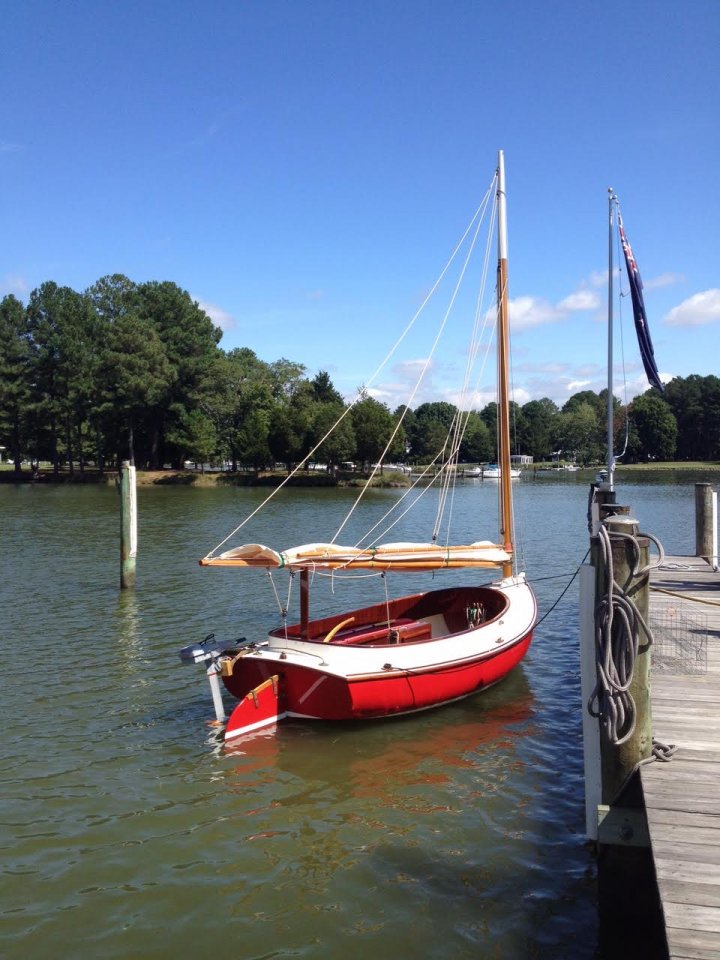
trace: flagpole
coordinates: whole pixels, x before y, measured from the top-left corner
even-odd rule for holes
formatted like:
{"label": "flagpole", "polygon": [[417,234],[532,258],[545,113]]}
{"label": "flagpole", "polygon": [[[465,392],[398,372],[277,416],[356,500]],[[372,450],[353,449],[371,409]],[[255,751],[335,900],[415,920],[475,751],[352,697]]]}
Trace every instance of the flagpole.
{"label": "flagpole", "polygon": [[608,188],[609,210],[608,281],[608,359],[607,414],[607,489],[612,492],[614,488],[614,470],[615,466],[613,444],[614,425],[613,380],[613,309],[614,305],[613,278],[613,204],[618,200],[612,188]]}

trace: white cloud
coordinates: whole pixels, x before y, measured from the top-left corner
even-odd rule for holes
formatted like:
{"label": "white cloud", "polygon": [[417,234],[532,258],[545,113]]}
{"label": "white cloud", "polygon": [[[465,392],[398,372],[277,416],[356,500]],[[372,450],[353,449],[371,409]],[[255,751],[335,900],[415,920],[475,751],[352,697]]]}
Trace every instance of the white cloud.
{"label": "white cloud", "polygon": [[577,377],[596,377],[605,373],[605,368],[601,367],[596,363],[588,363],[577,368],[575,372]]}
{"label": "white cloud", "polygon": [[649,290],[662,288],[684,282],[685,278],[682,274],[666,273],[651,279],[643,283],[644,289]]}
{"label": "white cloud", "polygon": [[698,293],[690,297],[674,308],[663,318],[663,322],[671,326],[700,326],[720,322],[720,289],[715,288]]}
{"label": "white cloud", "polygon": [[545,300],[528,296],[510,299],[509,308],[510,319],[513,329],[518,330],[528,329],[560,320],[565,314]]}
{"label": "white cloud", "polygon": [[18,275],[6,274],[0,281],[0,297],[11,293],[19,298],[25,298],[29,292],[29,284],[23,277]]}
{"label": "white cloud", "polygon": [[21,144],[13,143],[5,141],[0,141],[0,154],[5,153],[15,153],[20,152],[23,148]]}
{"label": "white cloud", "polygon": [[574,380],[565,384],[565,388],[568,393],[575,393],[583,390],[587,388],[592,384],[593,380]]}
{"label": "white cloud", "polygon": [[577,312],[593,311],[597,309],[600,304],[598,296],[593,290],[589,289],[583,284],[580,288],[561,300],[557,304],[553,304],[543,299],[529,296],[520,297],[510,300],[509,307],[510,318],[513,329],[518,330],[524,330],[551,323],[555,323],[567,319],[570,314]]}
{"label": "white cloud", "polygon": [[236,326],[236,322],[232,315],[225,311],[221,308],[211,303],[201,300],[197,300],[198,305],[211,319],[215,326],[226,332],[232,329]]}
{"label": "white cloud", "polygon": [[561,301],[558,305],[558,310],[570,312],[572,311],[591,310],[597,309],[600,304],[599,296],[593,291],[586,289],[581,289],[570,295]]}
{"label": "white cloud", "polygon": [[560,375],[564,373],[568,370],[569,364],[565,362],[545,362],[543,363],[529,362],[521,364],[515,364],[513,369],[517,372],[526,373],[535,373]]}

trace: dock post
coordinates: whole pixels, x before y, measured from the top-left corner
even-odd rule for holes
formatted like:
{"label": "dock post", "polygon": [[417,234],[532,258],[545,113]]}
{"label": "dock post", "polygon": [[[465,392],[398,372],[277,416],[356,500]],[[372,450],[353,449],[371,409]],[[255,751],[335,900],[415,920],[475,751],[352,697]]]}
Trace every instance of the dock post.
{"label": "dock post", "polygon": [[137,534],[137,507],[135,466],[128,461],[123,461],[120,469],[119,488],[121,505],[120,512],[121,542],[120,546],[121,564],[121,589],[134,588],[136,578]]}
{"label": "dock post", "polygon": [[[602,955],[625,960],[640,957],[667,958],[661,914],[659,910],[639,776],[633,774],[639,762],[649,757],[652,750],[652,724],[649,683],[650,657],[648,640],[640,628],[638,649],[629,690],[635,704],[636,716],[635,728],[629,739],[619,745],[612,742],[605,725],[600,723],[601,779],[602,806],[598,811],[598,898],[600,925],[599,938]],[[647,622],[649,601],[649,571],[633,576],[633,569],[641,570],[648,565],[649,544],[647,538],[638,536],[639,522],[625,515],[630,508],[605,506],[604,525],[609,533],[615,583],[634,603],[643,619]],[[607,580],[598,537],[592,541],[598,600],[607,594]],[[640,558],[629,540],[617,534],[630,534],[638,541]],[[617,612],[613,619],[613,639],[622,619]]]}
{"label": "dock post", "polygon": [[597,681],[594,620],[595,606],[595,570],[591,564],[583,564],[580,569],[579,589],[580,601],[580,656],[583,746],[585,790],[586,834],[589,840],[597,841],[598,832],[598,808],[602,801],[599,724],[597,718],[591,715],[587,707]]}
{"label": "dock post", "polygon": [[[614,804],[620,791],[639,762],[650,757],[652,752],[652,722],[650,696],[650,644],[641,630],[629,693],[635,703],[635,728],[630,737],[619,745],[612,743],[601,724],[601,755],[603,804]],[[647,538],[639,537],[639,523],[630,517],[618,515],[609,517],[605,522],[610,538],[615,583],[633,602],[644,621],[648,621],[649,599],[649,570],[634,576],[633,571],[637,563],[641,571],[648,566],[649,544]],[[606,571],[599,565],[596,570],[597,580],[597,596],[601,597],[607,592]],[[629,539],[617,534],[632,535],[640,547],[639,562]],[[619,617],[614,618],[614,628],[619,627]]]}
{"label": "dock post", "polygon": [[695,483],[695,502],[696,556],[706,559],[715,570],[718,565],[717,518],[717,494],[708,483]]}

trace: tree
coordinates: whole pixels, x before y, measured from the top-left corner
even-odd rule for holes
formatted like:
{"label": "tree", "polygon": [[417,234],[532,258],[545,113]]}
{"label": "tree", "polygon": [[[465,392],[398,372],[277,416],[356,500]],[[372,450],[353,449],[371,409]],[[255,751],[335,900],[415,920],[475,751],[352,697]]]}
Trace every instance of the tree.
{"label": "tree", "polygon": [[217,356],[217,345],[223,333],[213,325],[210,318],[188,294],[174,283],[152,281],[138,286],[138,317],[153,328],[162,346],[172,375],[165,377],[165,395],[155,407],[153,420],[146,420],[149,444],[148,459],[152,468],[157,468],[166,453],[176,466],[181,465],[184,451],[168,439],[168,431],[176,424],[182,423],[183,417],[195,407],[201,405],[208,382],[208,375]]}
{"label": "tree", "polygon": [[306,380],[298,380],[293,383],[292,391],[289,395],[284,392],[275,400],[275,411],[273,415],[269,438],[269,445],[275,459],[286,463],[289,473],[294,466],[305,458],[312,448],[313,424],[317,406],[311,384]]}
{"label": "tree", "polygon": [[666,401],[655,391],[648,391],[644,395],[636,397],[630,406],[629,417],[633,428],[628,445],[628,453],[631,458],[638,460],[672,460],[675,456],[678,434],[678,425],[675,417]]}
{"label": "tree", "polygon": [[[516,402],[510,401],[509,407],[511,442],[511,449],[518,453],[525,430],[522,409]],[[495,401],[485,406],[480,413],[480,417],[487,427],[492,441],[492,455],[495,460],[498,456],[497,438],[498,428],[498,405]]]}
{"label": "tree", "polygon": [[596,408],[591,402],[583,402],[557,415],[553,424],[552,443],[568,457],[575,457],[583,463],[592,463],[602,458],[603,449],[602,430],[599,423]]}
{"label": "tree", "polygon": [[21,472],[22,451],[27,421],[26,414],[31,402],[30,379],[31,353],[24,305],[12,295],[7,295],[0,303],[0,434],[6,442],[16,473]]}
{"label": "tree", "polygon": [[380,459],[393,431],[394,423],[392,415],[387,406],[368,395],[366,395],[352,407],[351,414],[356,443],[356,457],[366,468]]}
{"label": "tree", "polygon": [[273,383],[273,391],[276,399],[290,399],[303,381],[306,368],[301,364],[290,361],[282,357],[269,365]]}
{"label": "tree", "polygon": [[127,439],[127,450],[130,461],[135,462],[135,434],[137,424],[149,421],[153,425],[162,417],[163,405],[169,393],[169,387],[173,377],[173,370],[160,336],[152,323],[132,315],[122,317],[111,325],[100,366],[104,397],[100,413],[118,422]]}
{"label": "tree", "polygon": [[226,353],[219,351],[208,375],[208,380],[203,389],[203,408],[214,422],[218,435],[219,450],[231,461],[233,470],[237,470],[238,462],[260,469],[272,459],[268,442],[271,413],[277,405],[273,395],[273,376],[269,365],[260,360],[250,348],[239,348]]}
{"label": "tree", "polygon": [[520,439],[520,445],[524,452],[530,455],[537,461],[550,459],[552,452],[552,444],[551,439],[553,422],[559,411],[557,405],[547,397],[540,400],[530,401],[522,406],[523,424]]}
{"label": "tree", "polygon": [[450,445],[448,439],[454,426],[456,426],[459,414],[457,407],[445,401],[422,403],[414,412],[414,420],[410,434],[411,454],[417,460],[433,460],[443,449],[448,457],[451,453]]}
{"label": "tree", "polygon": [[343,404],[343,399],[341,395],[335,388],[328,373],[320,370],[310,383],[312,387],[315,399],[321,403],[326,403]]}
{"label": "tree", "polygon": [[496,457],[497,439],[498,411],[498,404],[494,401],[487,404],[480,412],[480,417],[487,427],[493,444],[493,457]]}
{"label": "tree", "polygon": [[197,408],[188,412],[183,411],[179,421],[169,430],[167,440],[176,447],[187,452],[188,458],[196,463],[200,463],[203,473],[205,463],[212,460],[217,452],[218,440],[217,432],[214,424],[210,417]]}
{"label": "tree", "polygon": [[89,300],[97,316],[109,324],[129,314],[138,315],[140,303],[140,293],[138,285],[123,274],[115,274],[102,277],[84,292]]}
{"label": "tree", "polygon": [[33,358],[34,385],[39,411],[49,429],[49,452],[56,474],[59,466],[58,441],[62,433],[65,441],[65,451],[72,472],[75,452],[82,449],[82,425],[87,420],[92,402],[96,374],[98,337],[95,316],[88,298],[67,287],[59,287],[53,282],[46,282],[31,293],[27,309],[28,332]]}
{"label": "tree", "polygon": [[[352,419],[350,413],[340,420],[345,408],[342,403],[317,403],[312,426],[314,445],[321,443],[315,454],[315,459],[326,464],[329,472],[334,475],[337,465],[345,461],[349,461],[355,454],[357,443]],[[333,426],[334,428],[326,439],[321,440]]]}
{"label": "tree", "polygon": [[680,460],[701,460],[705,448],[704,437],[704,422],[702,397],[703,391],[703,378],[697,375],[692,375],[686,378],[675,378],[666,385],[665,396],[676,419],[678,427],[678,436],[677,455]]}
{"label": "tree", "polygon": [[478,412],[472,411],[467,414],[467,419],[463,439],[460,446],[459,458],[462,462],[479,463],[487,462],[493,457],[494,441],[486,425]]}

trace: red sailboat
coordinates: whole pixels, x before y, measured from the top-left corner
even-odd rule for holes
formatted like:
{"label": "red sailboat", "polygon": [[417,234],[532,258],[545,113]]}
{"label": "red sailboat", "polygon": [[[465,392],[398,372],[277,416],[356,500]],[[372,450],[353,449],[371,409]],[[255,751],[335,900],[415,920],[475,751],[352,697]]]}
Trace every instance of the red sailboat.
{"label": "red sailboat", "polygon": [[[500,535],[495,542],[483,540],[464,545],[398,542],[344,547],[333,543],[316,543],[279,551],[254,542],[211,554],[199,561],[203,565],[299,573],[299,620],[271,630],[264,638],[224,646],[213,639],[181,650],[182,661],[206,664],[219,721],[225,718],[218,678],[237,703],[225,727],[224,738],[228,742],[287,717],[331,721],[364,720],[408,714],[453,702],[493,686],[521,661],[529,647],[537,614],[535,597],[523,573],[517,572],[514,547],[510,450],[507,250],[504,167],[502,151],[491,190],[498,226],[497,311],[499,491]],[[498,569],[497,581],[414,593],[317,619],[310,617],[310,575],[325,571],[399,573],[460,569]],[[451,479],[457,472],[447,456],[437,475]],[[451,450],[459,447],[457,431]]]}

